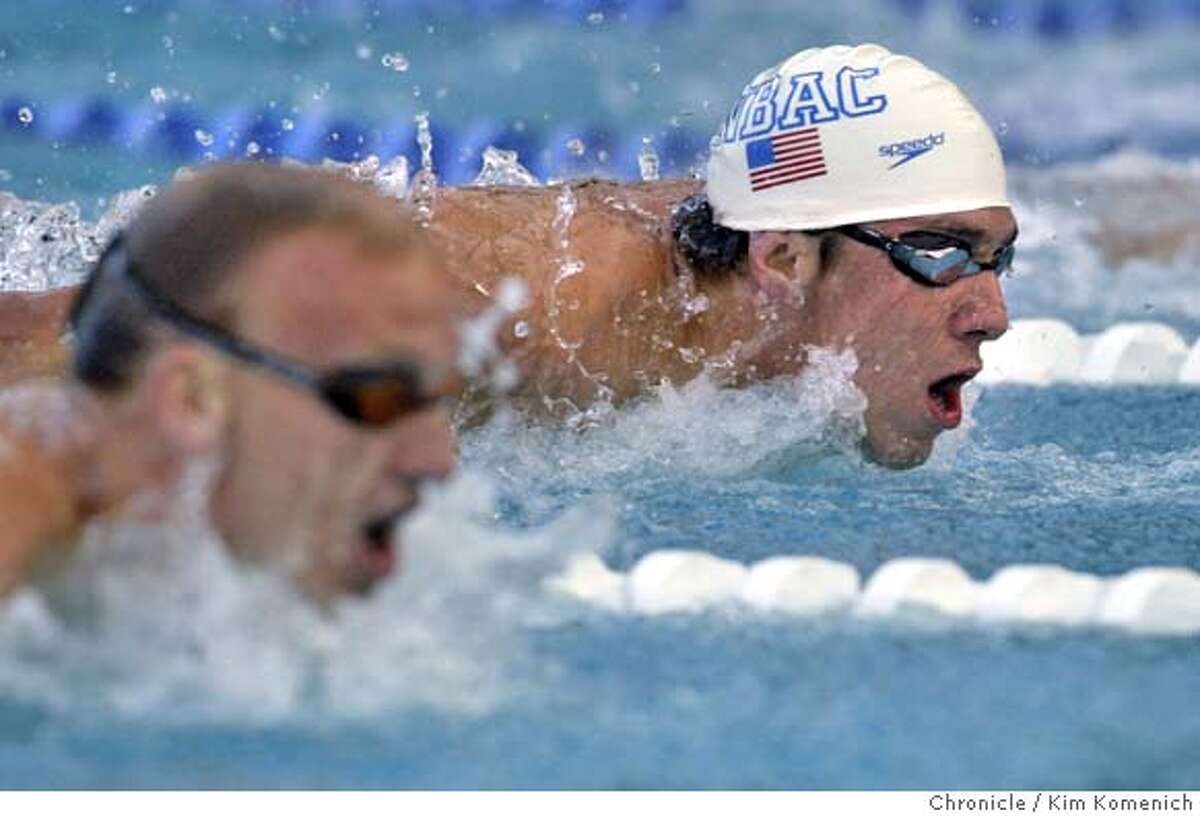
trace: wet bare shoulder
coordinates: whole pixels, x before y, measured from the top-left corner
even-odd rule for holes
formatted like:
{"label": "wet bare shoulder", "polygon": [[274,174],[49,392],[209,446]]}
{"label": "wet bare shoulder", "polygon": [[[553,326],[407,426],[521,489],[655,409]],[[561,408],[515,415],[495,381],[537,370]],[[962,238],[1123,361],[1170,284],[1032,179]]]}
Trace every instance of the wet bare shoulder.
{"label": "wet bare shoulder", "polygon": [[67,366],[68,348],[59,340],[65,328],[65,319],[75,289],[61,289],[48,292],[36,293],[12,292],[0,293],[0,386],[11,384],[31,377],[61,374]]}

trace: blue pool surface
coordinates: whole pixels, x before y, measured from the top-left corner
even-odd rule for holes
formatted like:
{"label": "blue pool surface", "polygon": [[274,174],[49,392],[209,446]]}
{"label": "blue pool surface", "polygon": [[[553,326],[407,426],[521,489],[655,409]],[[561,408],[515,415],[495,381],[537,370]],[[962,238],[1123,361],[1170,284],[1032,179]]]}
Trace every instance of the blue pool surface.
{"label": "blue pool surface", "polygon": [[[511,697],[479,713],[394,700],[365,717],[300,710],[258,726],[218,721],[173,723],[165,710],[125,719],[80,701],[67,717],[36,703],[0,702],[0,785],[16,787],[163,787],[838,788],[1116,788],[1193,787],[1200,776],[1200,716],[1193,705],[1200,660],[1196,638],[1146,638],[1103,632],[769,618],[734,613],[646,618],[592,613],[522,628]],[[758,475],[680,478],[650,462],[624,488],[581,474],[575,486],[521,485],[525,501],[540,491],[547,515],[587,492],[615,493],[622,500],[619,529],[625,552],[608,554],[614,565],[655,547],[694,546],[748,562],[775,553],[818,553],[849,561],[867,572],[891,557],[910,554],[951,556],[980,578],[1013,561],[1050,561],[1106,575],[1148,563],[1199,566],[1195,520],[1200,509],[1200,392],[1175,388],[1118,390],[997,387],[985,393],[974,413],[980,428],[953,465],[895,475],[841,457]],[[374,672],[408,671],[402,662],[371,665]]]}

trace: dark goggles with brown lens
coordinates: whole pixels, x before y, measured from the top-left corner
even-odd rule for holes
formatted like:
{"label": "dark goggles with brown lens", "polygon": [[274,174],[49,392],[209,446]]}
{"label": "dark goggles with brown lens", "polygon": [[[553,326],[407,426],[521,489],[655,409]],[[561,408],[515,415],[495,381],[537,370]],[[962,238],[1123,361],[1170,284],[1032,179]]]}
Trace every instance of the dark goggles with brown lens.
{"label": "dark goggles with brown lens", "polygon": [[261,369],[313,393],[342,418],[364,427],[381,428],[403,417],[434,405],[447,394],[449,378],[433,375],[431,367],[411,361],[346,366],[327,370],[319,370],[240,338],[212,322],[189,314],[141,275],[129,258],[120,233],[107,248],[71,308],[70,325],[77,330],[96,279],[101,273],[119,275],[154,314],[180,333],[211,347],[238,361]]}
{"label": "dark goggles with brown lens", "polygon": [[853,240],[885,252],[899,271],[922,285],[939,287],[946,286],[962,278],[988,272],[1003,275],[1011,270],[1015,253],[1015,240],[999,249],[991,261],[981,262],[973,259],[973,248],[969,242],[957,236],[933,230],[907,231],[894,239],[868,227],[850,225],[834,228],[835,231]]}

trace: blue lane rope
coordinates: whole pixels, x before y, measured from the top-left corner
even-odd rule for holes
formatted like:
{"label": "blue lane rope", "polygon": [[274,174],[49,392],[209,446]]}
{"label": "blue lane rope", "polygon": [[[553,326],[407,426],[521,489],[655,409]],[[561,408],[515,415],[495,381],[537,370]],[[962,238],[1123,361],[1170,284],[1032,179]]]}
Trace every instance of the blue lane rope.
{"label": "blue lane rope", "polygon": [[[347,162],[375,155],[384,160],[403,154],[414,167],[419,160],[415,128],[410,114],[368,124],[346,116],[287,116],[276,109],[236,106],[211,117],[187,106],[144,103],[123,107],[108,98],[68,98],[43,102],[19,95],[0,98],[0,131],[62,146],[103,144],[140,155],[157,156],[187,164],[213,159],[275,159],[286,157],[312,163],[326,158]],[[648,142],[659,156],[661,176],[684,176],[703,166],[709,134],[686,124],[652,130],[616,130],[610,126],[570,121],[540,130],[518,123],[481,118],[464,123],[432,122],[433,159],[440,177],[451,185],[469,182],[479,172],[481,152],[488,146],[517,151],[523,164],[542,180],[594,174],[629,179],[639,178],[638,154]],[[1009,162],[1034,164],[1090,159],[1125,148],[1137,148],[1161,155],[1190,157],[1200,154],[1200,127],[1184,124],[1174,128],[1131,128],[1097,136],[1062,131],[1049,143],[1038,142],[1013,125],[999,139]]]}
{"label": "blue lane rope", "polygon": [[984,32],[1011,33],[1053,41],[1062,41],[1095,36],[1121,36],[1152,28],[1200,24],[1200,0],[891,0],[891,5],[908,17],[918,20],[936,9],[951,8],[965,24]]}

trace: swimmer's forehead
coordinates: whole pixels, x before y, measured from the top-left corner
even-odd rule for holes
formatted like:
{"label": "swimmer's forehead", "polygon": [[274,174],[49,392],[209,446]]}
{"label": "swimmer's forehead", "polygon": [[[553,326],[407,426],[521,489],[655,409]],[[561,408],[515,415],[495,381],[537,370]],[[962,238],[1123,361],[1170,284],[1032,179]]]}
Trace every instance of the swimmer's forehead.
{"label": "swimmer's forehead", "polygon": [[246,259],[237,297],[238,324],[249,338],[295,355],[316,366],[399,358],[416,358],[443,366],[452,362],[458,346],[454,318],[459,309],[456,296],[436,258],[423,246],[406,251],[365,253],[352,234],[322,226],[275,238]]}

